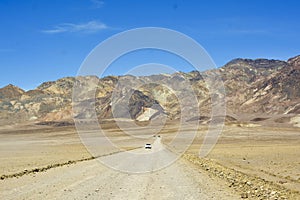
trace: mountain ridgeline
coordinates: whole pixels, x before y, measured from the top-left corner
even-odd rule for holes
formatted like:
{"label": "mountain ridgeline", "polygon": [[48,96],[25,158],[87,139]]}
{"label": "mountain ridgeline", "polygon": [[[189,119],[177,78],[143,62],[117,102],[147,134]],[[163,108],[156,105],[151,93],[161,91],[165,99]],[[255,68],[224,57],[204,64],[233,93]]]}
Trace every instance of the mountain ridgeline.
{"label": "mountain ridgeline", "polygon": [[[175,120],[184,117],[185,121],[199,120],[203,124],[211,119],[212,101],[212,95],[209,90],[204,77],[210,74],[219,74],[223,81],[225,90],[226,121],[250,121],[255,122],[274,117],[275,122],[283,122],[300,116],[300,89],[299,85],[300,75],[300,55],[286,61],[262,59],[235,59],[220,68],[203,72],[194,71],[187,73],[180,72],[173,74],[165,74],[137,77],[129,75],[123,76],[109,76],[101,79],[95,76],[76,77],[68,77],[42,84],[33,90],[25,91],[13,85],[9,85],[0,89],[0,125],[27,122],[53,122],[72,121],[73,117],[80,119],[88,119],[93,112],[100,121],[115,118],[127,118],[139,121],[147,121],[156,118],[164,117],[170,120]],[[72,101],[74,84],[84,85],[91,90],[81,91],[76,102]],[[191,101],[189,96],[186,92],[186,86],[184,82],[189,84],[198,103]],[[79,113],[74,112],[72,108],[75,104],[79,105],[84,109]],[[196,114],[188,114],[196,105],[199,110]],[[121,87],[123,82],[127,87]],[[293,125],[299,126],[296,121]]]}

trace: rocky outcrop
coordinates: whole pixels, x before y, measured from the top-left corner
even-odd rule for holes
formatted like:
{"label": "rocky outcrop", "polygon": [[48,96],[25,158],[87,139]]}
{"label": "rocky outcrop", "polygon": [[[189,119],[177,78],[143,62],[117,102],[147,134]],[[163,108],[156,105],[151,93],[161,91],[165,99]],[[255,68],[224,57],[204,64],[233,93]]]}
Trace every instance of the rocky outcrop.
{"label": "rocky outcrop", "polygon": [[245,101],[241,104],[241,108],[247,112],[275,114],[299,114],[299,108],[300,88],[297,86],[300,79],[300,73],[299,66],[296,61],[291,61],[300,59],[298,57],[293,58],[293,59],[286,63],[286,66],[277,68],[270,73],[266,76],[262,76],[254,81],[249,87],[244,90],[244,94],[249,94],[245,96]]}

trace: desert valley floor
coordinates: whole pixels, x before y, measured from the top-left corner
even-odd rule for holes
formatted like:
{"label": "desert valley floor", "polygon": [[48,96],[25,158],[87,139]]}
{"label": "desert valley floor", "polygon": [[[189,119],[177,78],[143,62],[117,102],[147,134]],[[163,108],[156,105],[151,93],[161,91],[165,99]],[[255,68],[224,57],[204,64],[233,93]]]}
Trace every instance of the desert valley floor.
{"label": "desert valley floor", "polygon": [[[102,126],[106,133],[119,147],[121,152],[117,152],[113,149],[108,147],[96,156],[89,153],[81,142],[75,128],[71,126],[51,126],[26,124],[13,126],[2,126],[0,132],[0,199],[55,199],[59,198],[68,199],[193,199],[238,199],[242,198],[263,199],[300,199],[300,141],[299,128],[284,127],[286,128],[264,126],[258,127],[230,125],[225,126],[215,147],[206,158],[198,158],[199,151],[205,134],[207,130],[207,126],[191,127],[187,124],[180,130],[187,134],[196,130],[197,134],[193,143],[179,160],[168,167],[157,171],[143,174],[137,174],[123,173],[109,168],[97,161],[98,157],[118,155],[122,156],[122,150],[142,152],[146,150],[143,147],[144,143],[137,139],[133,139],[126,135],[121,134],[114,123],[106,123]],[[161,145],[168,145],[174,136],[173,132],[179,128],[175,123],[169,123],[160,131]],[[155,142],[155,138],[150,138],[146,141],[151,143]],[[143,134],[138,128],[136,134]]]}

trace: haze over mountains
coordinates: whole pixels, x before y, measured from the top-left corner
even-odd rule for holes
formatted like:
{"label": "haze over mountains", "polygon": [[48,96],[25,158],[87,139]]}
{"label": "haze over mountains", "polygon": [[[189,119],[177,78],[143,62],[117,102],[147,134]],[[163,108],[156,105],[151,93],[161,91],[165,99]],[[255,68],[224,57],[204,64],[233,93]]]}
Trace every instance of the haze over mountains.
{"label": "haze over mountains", "polygon": [[[184,94],[186,88],[183,82],[187,79],[198,99],[200,112],[196,115],[184,116],[186,121],[198,120],[202,123],[209,123],[211,112],[211,96],[203,77],[212,73],[219,73],[223,80],[226,93],[226,122],[241,121],[259,123],[263,121],[281,123],[287,123],[293,126],[299,126],[300,102],[300,89],[299,85],[300,75],[300,55],[286,61],[262,59],[235,59],[220,68],[200,73],[196,71],[185,73],[181,72],[169,75],[164,74],[140,77],[128,76],[111,76],[100,79],[95,76],[77,77],[68,77],[42,84],[33,90],[25,91],[16,86],[10,85],[0,89],[0,125],[24,122],[43,122],[72,121],[73,117],[83,119],[89,118],[90,111],[86,110],[84,114],[72,113],[72,94],[74,84],[91,84],[91,91],[84,91],[95,93],[96,103],[95,108],[98,119],[102,120],[116,118],[129,118],[140,121],[146,121],[156,118],[165,117],[171,120],[179,119],[186,112],[182,112],[180,102],[186,102],[185,108],[192,109],[194,105],[189,101],[188,96]],[[112,112],[112,105],[124,101],[121,105],[128,105],[129,116],[123,108],[114,108],[119,112]],[[155,84],[157,80],[168,85],[172,85],[181,96],[175,95],[173,90],[161,84]],[[81,104],[89,105],[95,103],[89,99],[82,98]],[[117,88],[121,81],[127,84],[128,88]],[[112,95],[120,95],[115,97],[112,104]],[[127,94],[131,94],[128,98]]]}

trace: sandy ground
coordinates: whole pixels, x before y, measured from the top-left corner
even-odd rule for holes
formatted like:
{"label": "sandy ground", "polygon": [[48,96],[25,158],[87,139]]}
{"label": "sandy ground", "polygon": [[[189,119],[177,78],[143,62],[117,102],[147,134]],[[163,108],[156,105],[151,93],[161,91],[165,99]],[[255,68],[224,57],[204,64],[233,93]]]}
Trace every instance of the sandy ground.
{"label": "sandy ground", "polygon": [[[126,165],[125,168],[134,169],[150,169],[148,173],[137,174],[120,172],[107,167],[104,167],[99,159],[81,162],[76,164],[52,169],[41,173],[26,175],[18,178],[14,178],[3,180],[0,187],[1,195],[1,199],[99,199],[238,199],[239,196],[230,192],[226,186],[221,184],[200,171],[185,160],[179,160],[168,167],[157,171],[150,170],[154,168],[155,163],[163,162],[170,157],[175,156],[172,152],[165,149],[161,155],[149,160],[146,155],[152,156],[155,151],[159,151],[164,148],[159,139],[156,139],[151,150],[140,148],[130,151],[130,153],[142,155],[144,156],[134,158],[130,157],[126,158],[127,162],[121,162],[116,164],[122,165]],[[127,152],[122,152],[100,158],[106,162],[118,160],[122,160]]]}
{"label": "sandy ground", "polygon": [[[222,180],[210,175],[209,171],[201,169],[184,159],[179,160],[168,167],[161,170],[155,171],[157,164],[174,157],[174,153],[165,148],[175,136],[174,132],[178,131],[178,125],[174,124],[167,125],[160,133],[162,140],[158,142],[154,137],[146,140],[154,145],[150,152],[158,149],[164,149],[163,155],[150,157],[144,156],[131,157],[123,152],[116,153],[120,150],[108,146],[96,156],[107,155],[96,159],[85,161],[79,161],[73,164],[56,167],[45,171],[26,174],[19,177],[7,178],[0,180],[0,199],[81,199],[85,198],[92,199],[234,199],[241,198],[240,194],[228,187],[227,183]],[[215,147],[206,158],[227,167],[250,175],[257,176],[291,190],[300,191],[300,132],[298,128],[246,127],[226,126]],[[82,144],[80,138],[73,127],[55,127],[33,126],[0,127],[0,175],[11,175],[28,170],[39,168],[55,164],[84,159],[92,156]],[[145,141],[123,134],[113,125],[106,125],[106,133],[114,143],[123,150],[134,149],[130,152],[146,155],[149,151],[142,148]],[[185,125],[181,130],[186,134],[190,134],[197,129],[197,135],[193,143],[186,153],[198,155],[207,127],[196,128]],[[145,170],[149,173],[137,174],[125,173],[114,170],[97,161],[105,161],[113,163],[120,161],[119,165],[123,169]],[[134,127],[133,134],[140,135],[146,132]],[[177,147],[185,144],[184,136],[181,143],[177,143]],[[87,134],[96,134],[87,130]],[[121,162],[124,158],[130,162]]]}
{"label": "sandy ground", "polygon": [[[283,186],[295,190],[300,191],[300,128],[290,128],[254,127],[250,128],[234,127],[225,127],[217,144],[207,157],[225,166],[250,174],[261,177],[267,180],[278,183]],[[203,137],[199,136],[187,152],[197,154]]]}
{"label": "sandy ground", "polygon": [[14,129],[1,128],[0,133],[0,164],[1,162],[0,174],[13,174],[27,169],[28,170],[37,167],[43,167],[55,163],[61,163],[70,160],[76,160],[89,157],[91,156],[80,142],[78,135],[75,132],[74,128],[53,128],[35,127],[29,126],[31,127],[20,127],[20,130],[11,131]]}

